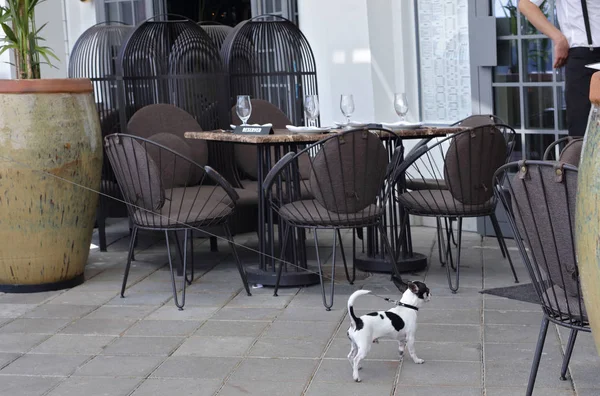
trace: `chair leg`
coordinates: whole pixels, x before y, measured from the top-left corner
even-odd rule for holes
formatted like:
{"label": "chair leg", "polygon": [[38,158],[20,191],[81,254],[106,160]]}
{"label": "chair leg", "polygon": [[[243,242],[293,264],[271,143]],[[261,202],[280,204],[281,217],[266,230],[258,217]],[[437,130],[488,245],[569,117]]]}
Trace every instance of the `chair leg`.
{"label": "chair leg", "polygon": [[106,226],[105,205],[103,201],[105,199],[102,197],[100,197],[96,217],[97,226],[98,230],[99,242],[99,248],[101,252],[107,252]]}
{"label": "chair leg", "polygon": [[218,252],[218,249],[217,238],[213,236],[214,237],[210,237],[210,251],[213,252]]}
{"label": "chair leg", "polygon": [[439,258],[442,268],[446,265],[445,257],[446,251],[446,246],[445,246],[443,234],[444,230],[441,223],[441,219],[438,217],[436,217],[436,227],[438,243],[438,250]]}
{"label": "chair leg", "polygon": [[379,232],[383,240],[385,247],[388,251],[392,266],[392,281],[396,281],[405,286],[407,286],[402,279],[399,269],[397,265],[396,256],[395,256],[388,237],[382,224],[378,224]]}
{"label": "chair leg", "polygon": [[130,239],[130,243],[129,248],[127,262],[124,274],[121,291],[120,296],[124,299],[124,294],[126,287],[128,276],[130,270],[131,262],[133,258],[134,247],[138,229],[134,226],[132,231],[132,235]]}
{"label": "chair leg", "polygon": [[[462,233],[462,217],[459,217],[457,221],[457,237],[458,239],[457,243],[456,264],[455,264],[452,256],[451,237],[452,229],[447,226],[446,233],[446,260],[449,265],[446,265],[448,283],[450,290],[455,294],[459,288],[460,260],[461,255]],[[451,268],[456,272],[455,277],[455,287],[452,282],[452,281]]]}
{"label": "chair leg", "polygon": [[449,222],[451,231],[451,240],[454,246],[457,247],[457,243],[455,238],[454,233],[452,229],[452,222],[456,219],[452,218],[449,218]]}
{"label": "chair leg", "polygon": [[[189,237],[190,243],[190,270],[191,274],[189,280],[187,277],[187,273],[185,274],[188,285],[191,285],[193,281],[194,277],[194,246],[193,229],[190,229],[189,231],[190,235],[190,239]],[[187,246],[184,246],[184,249],[187,249]]]}
{"label": "chair leg", "polygon": [[532,395],[535,382],[544,345],[548,327],[549,321],[544,314],[542,321],[534,358],[531,369],[528,385],[526,393],[526,396],[530,396]]}
{"label": "chair leg", "polygon": [[337,238],[333,238],[334,243],[333,247],[332,264],[331,286],[330,297],[330,303],[327,303],[326,297],[325,286],[323,280],[323,273],[322,266],[320,258],[318,241],[317,230],[318,229],[314,229],[314,237],[316,253],[320,282],[321,286],[322,296],[323,303],[327,311],[330,311],[333,304],[334,295],[335,277],[335,263],[337,242]]}
{"label": "chair leg", "polygon": [[511,270],[516,283],[519,283],[519,281],[510,255],[504,238],[496,216],[493,212],[490,216],[496,235],[498,242],[503,253],[504,257],[508,259]]}
{"label": "chair leg", "polygon": [[578,330],[572,328],[569,338],[567,346],[563,360],[560,379],[564,381],[566,378],[566,374],[568,367],[569,362],[571,357],[574,345],[578,334]]}
{"label": "chair leg", "polygon": [[175,269],[173,265],[173,261],[171,255],[170,243],[169,238],[169,231],[165,231],[166,244],[170,270],[172,284],[172,288],[174,299],[175,304],[179,310],[183,310],[185,303],[185,296],[187,281],[185,275],[187,272],[187,249],[188,231],[187,228],[184,232],[183,255],[183,275],[182,288],[181,303],[179,302],[175,279]]}
{"label": "chair leg", "polygon": [[224,223],[223,226],[227,239],[233,255],[244,286],[248,296],[252,295],[249,288],[246,272],[242,264],[238,255],[228,223]]}
{"label": "chair leg", "polygon": [[289,237],[289,233],[292,226],[284,222],[284,231],[281,246],[280,257],[276,280],[273,296],[277,296],[277,294],[284,264],[285,264],[286,251],[287,243]]}
{"label": "chair leg", "polygon": [[343,246],[341,231],[337,228],[337,237],[338,237],[343,261],[346,277],[349,283],[349,284],[353,285],[356,277],[356,268],[353,261],[352,266],[352,278],[350,278],[347,263]]}

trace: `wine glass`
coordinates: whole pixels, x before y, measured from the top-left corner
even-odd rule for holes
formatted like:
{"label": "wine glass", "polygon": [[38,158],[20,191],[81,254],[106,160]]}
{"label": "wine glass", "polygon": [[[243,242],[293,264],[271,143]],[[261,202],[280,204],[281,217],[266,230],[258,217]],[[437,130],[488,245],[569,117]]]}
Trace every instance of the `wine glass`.
{"label": "wine glass", "polygon": [[246,125],[249,118],[250,118],[252,111],[252,107],[250,97],[249,95],[238,95],[236,105],[236,113],[242,122],[242,125]]}
{"label": "wine glass", "polygon": [[304,106],[306,114],[308,120],[307,122],[307,126],[312,126],[316,119],[319,115],[319,101],[317,95],[306,95],[304,101]]}
{"label": "wine glass", "polygon": [[401,121],[405,121],[405,116],[407,113],[409,108],[407,98],[405,93],[395,93],[394,96],[394,108],[396,112],[400,117]]}
{"label": "wine glass", "polygon": [[347,125],[351,124],[350,123],[350,117],[353,113],[355,109],[355,107],[352,94],[342,94],[341,96],[340,103],[340,107],[341,111],[347,119]]}

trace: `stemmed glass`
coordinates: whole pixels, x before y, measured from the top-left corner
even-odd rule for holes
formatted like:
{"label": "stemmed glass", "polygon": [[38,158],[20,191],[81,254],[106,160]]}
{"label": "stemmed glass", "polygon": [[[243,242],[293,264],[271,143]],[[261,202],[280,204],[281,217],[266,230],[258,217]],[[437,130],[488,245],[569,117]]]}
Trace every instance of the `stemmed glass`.
{"label": "stemmed glass", "polygon": [[236,113],[242,122],[242,125],[246,125],[249,118],[250,118],[252,111],[252,107],[250,97],[249,95],[238,95],[236,105]]}
{"label": "stemmed glass", "polygon": [[396,112],[400,117],[401,121],[404,122],[405,120],[405,116],[407,113],[409,108],[407,98],[405,93],[395,93],[394,96],[394,108]]}
{"label": "stemmed glass", "polygon": [[341,111],[347,119],[347,125],[351,124],[350,123],[350,117],[353,113],[355,109],[355,107],[352,94],[342,94],[341,96],[340,103],[340,107]]}
{"label": "stemmed glass", "polygon": [[304,101],[304,107],[306,115],[307,121],[307,126],[313,126],[313,124],[316,124],[315,120],[319,115],[319,101],[317,95],[306,95]]}

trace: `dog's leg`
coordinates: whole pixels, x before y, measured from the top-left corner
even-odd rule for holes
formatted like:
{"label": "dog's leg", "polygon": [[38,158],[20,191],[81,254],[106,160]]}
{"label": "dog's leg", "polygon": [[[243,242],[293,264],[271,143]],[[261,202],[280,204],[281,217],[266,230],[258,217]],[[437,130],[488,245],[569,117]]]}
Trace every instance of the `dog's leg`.
{"label": "dog's leg", "polygon": [[406,340],[404,339],[400,340],[398,340],[398,344],[400,360],[402,360],[404,356],[404,355]]}
{"label": "dog's leg", "polygon": [[353,367],[353,360],[357,353],[358,349],[355,343],[352,339],[350,339],[351,343],[351,349],[347,357],[352,367]]}
{"label": "dog's leg", "polygon": [[416,364],[420,364],[424,363],[424,360],[417,357],[414,346],[414,340],[415,342],[414,336],[408,334],[407,339],[407,345],[409,353]]}
{"label": "dog's leg", "polygon": [[368,352],[368,347],[362,347],[358,346],[358,351],[355,357],[354,356],[353,367],[353,379],[357,382],[361,382],[358,371],[360,366],[361,361],[365,358]]}

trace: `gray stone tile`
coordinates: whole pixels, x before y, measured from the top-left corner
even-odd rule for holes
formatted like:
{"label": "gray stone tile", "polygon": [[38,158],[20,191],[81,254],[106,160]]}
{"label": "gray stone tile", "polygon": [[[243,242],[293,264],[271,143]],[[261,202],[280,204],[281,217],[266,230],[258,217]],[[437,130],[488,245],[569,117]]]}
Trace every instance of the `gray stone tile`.
{"label": "gray stone tile", "polygon": [[[366,360],[384,360],[399,361],[398,342],[391,340],[380,340],[379,344],[374,344],[371,349],[366,358]],[[336,338],[329,347],[324,358],[342,359],[346,360],[350,349],[350,340],[346,338]]]}
{"label": "gray stone tile", "polygon": [[247,355],[254,357],[267,357],[290,358],[321,358],[327,344],[327,340],[297,339],[291,340],[287,338],[274,338],[262,337],[256,342]]}
{"label": "gray stone tile", "polygon": [[26,354],[13,362],[0,371],[1,374],[25,375],[48,376],[68,376],[78,367],[91,358],[86,355],[63,355],[41,354]]}
{"label": "gray stone tile", "polygon": [[[481,344],[477,343],[442,342],[421,342],[417,341],[415,344],[415,349],[418,356],[426,361],[449,361],[472,362],[476,362],[480,363],[482,360],[482,349]],[[406,361],[412,363],[412,360],[408,354],[405,357]]]}
{"label": "gray stone tile", "polygon": [[[486,361],[500,362],[509,364],[513,362],[518,363],[531,363],[533,359],[536,347],[536,344],[532,343],[506,344],[500,344],[486,343],[484,346],[484,352]],[[562,363],[562,354],[558,345],[553,345],[549,343],[544,345],[541,359],[546,362],[549,358],[557,367],[560,367]]]}
{"label": "gray stone tile", "polygon": [[474,387],[463,387],[441,386],[415,386],[417,385],[406,386],[400,384],[396,387],[395,396],[431,396],[435,395],[444,396],[483,396],[483,389]]}
{"label": "gray stone tile", "polygon": [[[503,387],[509,385],[516,387],[526,388],[528,382],[531,366],[531,361],[527,363],[513,362],[503,362],[487,361],[485,369],[485,382],[487,387]],[[545,388],[564,389],[568,390],[571,389],[571,381],[562,381],[559,379],[560,369],[560,364],[554,364],[550,361],[541,359],[536,379],[536,384]],[[595,375],[597,376],[597,370]]]}
{"label": "gray stone tile", "polygon": [[[118,296],[112,299],[108,303],[108,305],[118,305],[122,306],[133,305],[142,305],[157,306],[161,305],[165,303],[172,298],[173,294],[168,292],[137,292],[131,293],[125,292],[125,299]],[[177,308],[173,306],[173,309],[177,310]]]}
{"label": "gray stone tile", "polygon": [[[226,283],[222,282],[214,283],[202,278],[198,280],[196,280],[191,285],[187,287],[187,292],[191,294],[192,293],[209,293],[213,292],[220,293],[232,293],[236,294],[242,291],[243,287],[242,282],[237,283],[237,279],[233,281]],[[239,274],[238,277],[239,280]]]}
{"label": "gray stone tile", "polygon": [[489,310],[519,311],[540,312],[540,320],[541,322],[541,315],[542,311],[540,305],[526,302],[503,298],[488,298],[487,295],[484,299],[484,309]]}
{"label": "gray stone tile", "polygon": [[149,320],[181,320],[202,321],[209,318],[217,311],[218,307],[200,307],[188,306],[187,301],[183,311],[178,310],[175,306],[168,304],[159,308],[145,318]]}
{"label": "gray stone tile", "polygon": [[[209,307],[217,307],[219,308],[224,306],[234,298],[235,294],[233,293],[192,293],[186,292],[186,310],[188,306],[190,307],[202,306]],[[255,294],[253,292],[253,297]]]}
{"label": "gray stone tile", "polygon": [[16,318],[33,309],[38,305],[34,304],[18,304],[0,303],[0,318]]}
{"label": "gray stone tile", "polygon": [[588,388],[590,389],[582,388],[578,388],[577,391],[576,395],[579,396],[596,396],[600,394],[600,388]]}
{"label": "gray stone tile", "polygon": [[278,317],[278,319],[288,321],[314,321],[339,322],[348,311],[344,309],[333,309],[330,311],[323,310],[322,307],[316,308],[289,307],[284,310],[283,314]]}
{"label": "gray stone tile", "polygon": [[478,362],[454,362],[430,360],[422,364],[416,364],[409,358],[405,358],[400,372],[399,383],[404,386],[413,385],[421,386],[425,385],[434,386],[449,386],[478,387],[482,387],[481,376],[481,364]]}
{"label": "gray stone tile", "polygon": [[220,387],[222,382],[219,380],[197,379],[182,378],[172,379],[163,379],[151,378],[144,381],[141,385],[131,396],[151,396],[166,395],[189,396],[212,396]]}
{"label": "gray stone tile", "polygon": [[[363,367],[360,371],[360,378],[365,383],[383,385],[391,385],[394,383],[399,364],[399,361],[378,361],[372,360],[370,361],[363,361],[362,366]],[[313,379],[313,383],[318,382],[353,383],[352,372],[352,368],[347,359],[324,359],[319,367]]]}
{"label": "gray stone tile", "polygon": [[419,324],[415,337],[417,341],[449,342],[456,342],[471,343],[480,342],[481,338],[481,330],[480,326],[472,325],[447,325],[425,324]]}
{"label": "gray stone tile", "polygon": [[0,304],[39,304],[43,303],[48,300],[61,294],[64,291],[59,291],[44,292],[34,293],[6,293],[0,294]]}
{"label": "gray stone tile", "polygon": [[60,334],[74,334],[97,335],[107,335],[118,336],[124,332],[133,325],[134,321],[132,320],[116,319],[84,319],[79,319],[65,328],[61,330]]}
{"label": "gray stone tile", "polygon": [[24,314],[23,317],[28,318],[44,318],[55,319],[62,318],[73,319],[81,317],[89,313],[98,307],[89,305],[57,304],[44,304]]}
{"label": "gray stone tile", "polygon": [[[536,343],[539,335],[539,326],[517,325],[484,325],[485,339],[485,343]],[[546,339],[546,343],[552,342],[553,343],[557,342],[556,334],[549,330]]]}
{"label": "gray stone tile", "polygon": [[432,294],[431,301],[424,306],[422,310],[424,312],[427,310],[446,310],[444,309],[461,310],[463,309],[468,310],[474,310],[481,309],[483,305],[482,299],[475,299],[468,297],[461,297],[457,295],[452,297],[442,297]]}
{"label": "gray stone tile", "polygon": [[40,396],[46,393],[50,389],[54,387],[60,381],[60,377],[41,377],[19,376],[5,375],[7,376],[0,376],[0,396]]}
{"label": "gray stone tile", "polygon": [[58,334],[49,338],[39,345],[32,349],[30,353],[55,354],[89,355],[95,355],[100,353],[105,346],[116,338],[112,336],[99,336],[77,335],[68,335]]}
{"label": "gray stone tile", "polygon": [[241,336],[256,337],[261,334],[266,327],[271,323],[267,321],[248,321],[243,323],[243,325],[236,321],[227,321],[207,320],[192,336],[221,336],[225,337],[232,336]]}
{"label": "gray stone tile", "polygon": [[[305,308],[324,309],[321,295],[314,292],[308,294],[303,291],[293,298],[287,308]],[[342,310],[346,309],[348,296],[344,296],[337,293],[334,296],[334,300],[332,308],[334,310]],[[380,300],[373,302],[379,304],[374,306],[376,310],[379,307],[385,307],[387,303],[378,299],[372,299],[375,300]],[[357,304],[361,302],[360,298],[357,303]]]}
{"label": "gray stone tile", "polygon": [[104,305],[87,315],[84,319],[113,319],[136,320],[144,318],[157,308],[156,307],[150,306],[114,306]]}
{"label": "gray stone tile", "polygon": [[387,384],[367,383],[365,379],[363,383],[357,384],[350,378],[350,382],[344,383],[312,382],[306,393],[307,396],[329,396],[333,395],[356,396],[364,396],[389,395],[392,390],[392,384]]}
{"label": "gray stone tile", "polygon": [[0,353],[0,369],[7,365],[16,359],[21,356],[21,354],[15,353]]}
{"label": "gray stone tile", "polygon": [[108,377],[104,378],[98,377],[70,377],[61,383],[46,396],[79,396],[83,395],[88,396],[128,396],[140,381],[140,378],[120,378]]}
{"label": "gray stone tile", "polygon": [[290,339],[328,340],[333,334],[337,326],[337,323],[327,322],[292,321],[283,321],[277,320],[263,333],[263,337]]}
{"label": "gray stone tile", "polygon": [[[600,362],[593,364],[582,363],[574,362],[570,362],[569,367],[570,373],[574,382],[578,389],[581,388],[600,388],[600,380],[598,375],[600,371]],[[560,365],[556,368],[559,369]]]}
{"label": "gray stone tile", "polygon": [[284,382],[262,381],[240,382],[228,381],[219,393],[219,396],[262,396],[267,395],[290,396],[297,396],[301,395],[306,385],[301,382]]}
{"label": "gray stone tile", "polygon": [[282,309],[287,306],[294,296],[292,295],[280,295],[276,297],[272,295],[265,294],[248,296],[244,293],[239,293],[232,301],[227,304],[227,307],[232,308],[267,308]]}
{"label": "gray stone tile", "polygon": [[71,323],[72,319],[31,319],[23,318],[25,319],[18,318],[0,328],[0,333],[27,333],[50,334],[54,334],[62,328]]}
{"label": "gray stone tile", "polygon": [[[486,387],[486,396],[523,396],[526,392],[527,387]],[[533,395],[552,396],[576,396],[573,390],[562,389],[548,388],[541,386],[537,386],[537,383],[534,389]],[[583,394],[578,391],[577,396],[583,396]],[[589,394],[592,395],[596,395],[600,394],[600,392]]]}
{"label": "gray stone tile", "polygon": [[226,357],[243,356],[252,344],[255,337],[247,337],[235,336],[225,337],[211,336],[209,337],[190,337],[175,351],[174,356],[182,356],[187,355],[212,357]]}
{"label": "gray stone tile", "polygon": [[419,311],[418,320],[419,325],[427,323],[432,324],[472,324],[479,325],[481,322],[481,310],[477,309],[471,310],[437,309],[427,309],[427,307]]}
{"label": "gray stone tile", "polygon": [[125,334],[127,336],[166,336],[170,337],[187,336],[191,335],[201,324],[203,322],[189,321],[183,321],[149,320],[142,320],[133,325]]}
{"label": "gray stone tile", "polygon": [[48,335],[44,334],[0,334],[0,352],[19,353],[25,353],[26,352],[49,337]]}
{"label": "gray stone tile", "polygon": [[97,356],[78,369],[73,375],[78,376],[133,377],[147,377],[164,359],[164,357],[154,356]]}
{"label": "gray stone tile", "polygon": [[484,324],[497,324],[520,325],[527,325],[536,326],[539,328],[542,318],[542,314],[538,312],[518,311],[508,311],[486,310],[484,312]]}
{"label": "gray stone tile", "polygon": [[48,304],[62,304],[85,305],[90,305],[97,306],[102,305],[116,296],[118,292],[118,288],[112,291],[80,291],[73,289],[65,292],[48,302]]}
{"label": "gray stone tile", "polygon": [[252,381],[298,382],[305,383],[309,379],[317,365],[318,361],[310,359],[275,359],[247,358],[241,364],[235,372],[230,376],[230,381],[235,382],[246,383]]}
{"label": "gray stone tile", "polygon": [[102,354],[107,355],[127,355],[148,356],[152,355],[161,356],[168,356],[180,346],[184,339],[183,337],[120,337],[103,349]]}
{"label": "gray stone tile", "polygon": [[275,319],[278,315],[282,314],[284,310],[269,308],[234,308],[224,307],[214,314],[211,319],[218,320],[237,320],[235,321],[253,320],[262,321]]}
{"label": "gray stone tile", "polygon": [[239,362],[240,358],[224,357],[217,358],[213,357],[183,356],[172,356],[165,361],[156,371],[152,373],[151,377],[156,378],[187,378],[223,380]]}

